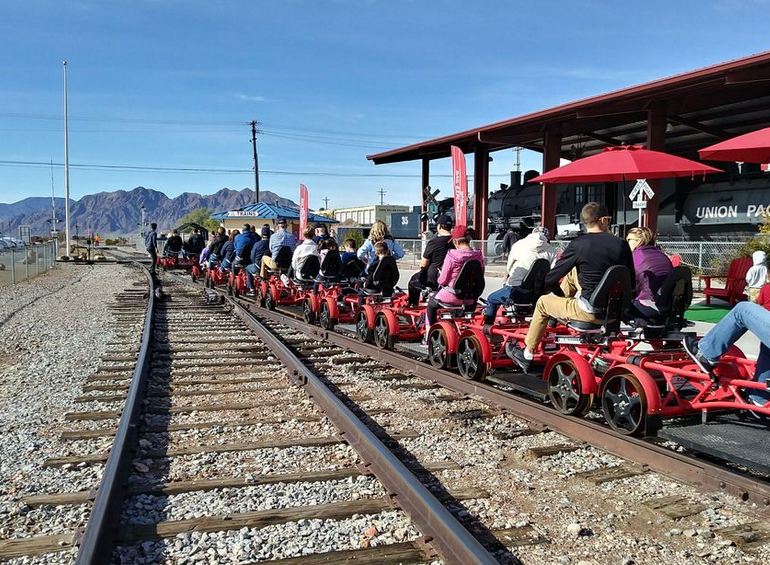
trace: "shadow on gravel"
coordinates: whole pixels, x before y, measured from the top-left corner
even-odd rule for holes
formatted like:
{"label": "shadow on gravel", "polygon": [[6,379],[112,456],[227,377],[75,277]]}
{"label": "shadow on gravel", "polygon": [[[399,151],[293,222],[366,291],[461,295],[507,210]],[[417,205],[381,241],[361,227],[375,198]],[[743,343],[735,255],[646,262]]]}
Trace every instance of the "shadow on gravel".
{"label": "shadow on gravel", "polygon": [[399,443],[397,439],[392,438],[385,429],[369,416],[337,386],[324,377],[320,376],[323,381],[347,406],[355,415],[365,423],[369,428],[419,479],[487,549],[503,564],[522,565],[517,557],[475,516],[471,512],[463,503],[455,498],[432,472],[425,468],[419,460]]}

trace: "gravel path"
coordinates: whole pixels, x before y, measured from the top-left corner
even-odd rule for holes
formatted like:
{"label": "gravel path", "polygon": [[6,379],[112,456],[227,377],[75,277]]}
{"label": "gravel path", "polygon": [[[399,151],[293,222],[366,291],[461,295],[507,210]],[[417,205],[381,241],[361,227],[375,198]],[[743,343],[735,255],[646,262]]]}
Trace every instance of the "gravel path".
{"label": "gravel path", "polygon": [[4,355],[0,371],[0,428],[2,435],[0,446],[0,538],[16,537],[72,528],[82,524],[82,510],[51,509],[30,511],[19,502],[20,497],[33,494],[80,490],[96,486],[102,467],[42,468],[44,459],[70,453],[73,447],[57,439],[60,429],[73,427],[70,422],[64,423],[64,413],[81,409],[72,399],[79,394],[86,377],[96,372],[102,354],[106,353],[106,345],[113,337],[114,319],[108,305],[114,295],[140,277],[136,270],[122,265],[101,265],[97,267],[67,265],[12,289],[10,300],[0,306],[0,317],[11,308],[19,309],[9,322],[0,327],[0,343],[10,345],[10,355]]}

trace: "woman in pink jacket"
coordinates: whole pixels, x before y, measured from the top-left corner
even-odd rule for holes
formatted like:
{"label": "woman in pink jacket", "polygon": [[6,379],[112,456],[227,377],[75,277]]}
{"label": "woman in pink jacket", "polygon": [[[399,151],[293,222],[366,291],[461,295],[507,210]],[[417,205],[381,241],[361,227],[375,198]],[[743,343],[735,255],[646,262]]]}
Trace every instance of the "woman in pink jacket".
{"label": "woman in pink jacket", "polygon": [[459,299],[454,292],[454,286],[464,264],[471,260],[478,260],[483,270],[484,266],[484,258],[481,250],[472,249],[466,236],[466,226],[458,225],[451,230],[451,238],[455,248],[448,251],[441,268],[438,280],[440,290],[429,298],[426,310],[426,320],[425,337],[430,332],[430,326],[436,322],[437,312],[440,307],[440,303],[456,306],[463,305],[475,307],[476,299]]}

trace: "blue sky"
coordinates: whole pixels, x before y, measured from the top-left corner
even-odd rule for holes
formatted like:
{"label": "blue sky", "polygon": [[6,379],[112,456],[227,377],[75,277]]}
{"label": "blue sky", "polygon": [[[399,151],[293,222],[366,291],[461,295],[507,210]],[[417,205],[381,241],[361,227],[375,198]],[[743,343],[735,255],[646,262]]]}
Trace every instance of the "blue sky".
{"label": "blue sky", "polygon": [[[625,3],[595,0],[575,2],[347,0],[222,1],[174,0],[74,0],[66,1],[4,0],[0,12],[0,161],[63,161],[61,60],[69,60],[70,163],[182,168],[251,169],[249,120],[262,122],[259,149],[262,187],[296,200],[300,181],[309,186],[311,206],[318,207],[327,196],[332,208],[377,202],[380,187],[386,188],[386,203],[418,204],[420,163],[373,166],[364,155],[629,85],[770,49],[767,32],[770,4],[767,0],[653,1]],[[175,195],[185,191],[211,193],[225,186],[232,188],[252,186],[252,173],[183,173],[71,169],[72,196],[141,185]],[[0,164],[0,203],[50,194],[50,168]],[[503,176],[513,167],[512,151],[495,153],[490,173]],[[539,168],[539,155],[524,153],[524,168]],[[432,173],[450,173],[448,160],[433,162]],[[57,194],[63,192],[63,171],[53,171]],[[435,177],[430,184],[447,192],[448,179]],[[351,177],[355,175],[410,175],[414,177]],[[492,177],[490,187],[506,179]]]}

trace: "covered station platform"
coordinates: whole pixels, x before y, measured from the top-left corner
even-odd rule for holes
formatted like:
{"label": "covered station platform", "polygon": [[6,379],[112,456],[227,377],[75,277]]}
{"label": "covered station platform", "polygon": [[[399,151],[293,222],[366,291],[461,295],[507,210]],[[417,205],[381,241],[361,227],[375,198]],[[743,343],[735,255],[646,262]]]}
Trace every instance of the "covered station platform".
{"label": "covered station platform", "polygon": [[[438,138],[367,156],[375,165],[420,160],[422,167],[421,180],[423,211],[427,209],[430,161],[450,157],[450,147],[455,144],[467,154],[473,152],[473,225],[479,239],[488,239],[488,224],[489,157],[492,152],[519,147],[542,153],[542,172],[558,167],[562,158],[572,160],[599,152],[606,146],[633,144],[697,160],[697,150],[724,139],[770,125],[770,51],[762,53],[577,101]],[[560,191],[565,191],[565,186],[544,186],[541,191],[541,222],[555,234],[556,208]],[[656,196],[648,202],[644,223],[657,232],[660,191],[656,190]],[[660,181],[650,181],[655,189]],[[715,165],[725,170],[725,163]]]}

